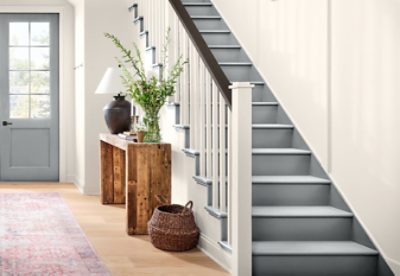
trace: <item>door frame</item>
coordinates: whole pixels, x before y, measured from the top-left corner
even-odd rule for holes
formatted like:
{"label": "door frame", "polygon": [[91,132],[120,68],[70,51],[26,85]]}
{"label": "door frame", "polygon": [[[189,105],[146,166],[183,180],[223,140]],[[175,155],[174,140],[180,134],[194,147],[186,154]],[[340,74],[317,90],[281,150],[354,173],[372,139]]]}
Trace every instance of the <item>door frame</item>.
{"label": "door frame", "polygon": [[74,164],[74,142],[75,138],[74,133],[74,97],[75,92],[74,71],[75,58],[74,54],[75,40],[73,27],[74,17],[72,10],[65,6],[43,6],[39,5],[9,6],[4,6],[0,5],[0,13],[54,13],[59,14],[59,182],[69,182],[76,183],[73,164]]}

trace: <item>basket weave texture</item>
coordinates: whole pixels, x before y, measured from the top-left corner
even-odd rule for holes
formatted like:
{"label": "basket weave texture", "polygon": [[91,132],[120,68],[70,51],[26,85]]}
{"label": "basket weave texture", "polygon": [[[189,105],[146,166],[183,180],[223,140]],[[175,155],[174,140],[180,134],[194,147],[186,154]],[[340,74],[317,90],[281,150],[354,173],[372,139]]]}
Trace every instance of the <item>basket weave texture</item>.
{"label": "basket weave texture", "polygon": [[152,244],[157,248],[168,251],[186,251],[196,247],[199,239],[199,230],[195,222],[192,210],[193,202],[189,201],[185,206],[175,204],[169,205],[162,205],[156,208],[151,219],[148,223],[148,230]]}

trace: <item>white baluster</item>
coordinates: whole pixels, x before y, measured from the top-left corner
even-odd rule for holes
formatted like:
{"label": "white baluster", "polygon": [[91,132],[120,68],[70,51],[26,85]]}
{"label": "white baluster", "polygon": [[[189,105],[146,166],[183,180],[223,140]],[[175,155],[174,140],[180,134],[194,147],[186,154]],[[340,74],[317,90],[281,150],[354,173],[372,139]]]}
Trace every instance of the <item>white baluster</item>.
{"label": "white baluster", "polygon": [[204,63],[203,63],[200,58],[199,74],[198,72],[199,77],[198,82],[198,92],[200,100],[199,103],[199,138],[200,160],[200,175],[205,177],[206,167],[205,144],[206,131],[205,112],[205,86],[204,84],[205,67]]}
{"label": "white baluster", "polygon": [[221,93],[219,93],[220,100],[219,103],[220,128],[220,135],[219,139],[220,143],[220,171],[219,181],[220,183],[220,210],[226,213],[226,156],[226,104],[224,99]]}
{"label": "white baluster", "polygon": [[206,173],[207,171],[206,177],[211,178],[212,178],[212,112],[212,87],[211,76],[207,70],[205,81],[206,106],[206,135],[207,135],[206,139],[207,151],[206,156],[207,160],[206,162],[207,166]]}
{"label": "white baluster", "polygon": [[218,168],[219,170],[218,153],[219,149],[218,140],[218,126],[219,122],[218,117],[218,103],[219,91],[214,81],[212,83],[212,114],[213,118],[212,123],[212,144],[213,148],[212,157],[213,168],[212,172],[213,176],[212,181],[213,181],[212,190],[213,207],[218,209],[219,205],[219,190],[218,186],[219,176]]}

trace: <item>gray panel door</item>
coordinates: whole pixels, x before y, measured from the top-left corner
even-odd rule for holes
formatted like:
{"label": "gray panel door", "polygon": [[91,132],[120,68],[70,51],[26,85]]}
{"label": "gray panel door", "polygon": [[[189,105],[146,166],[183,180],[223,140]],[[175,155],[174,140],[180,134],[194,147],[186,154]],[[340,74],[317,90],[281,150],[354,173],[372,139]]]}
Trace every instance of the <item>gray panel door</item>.
{"label": "gray panel door", "polygon": [[0,13],[0,181],[58,181],[59,177],[59,19],[58,14],[9,14]]}

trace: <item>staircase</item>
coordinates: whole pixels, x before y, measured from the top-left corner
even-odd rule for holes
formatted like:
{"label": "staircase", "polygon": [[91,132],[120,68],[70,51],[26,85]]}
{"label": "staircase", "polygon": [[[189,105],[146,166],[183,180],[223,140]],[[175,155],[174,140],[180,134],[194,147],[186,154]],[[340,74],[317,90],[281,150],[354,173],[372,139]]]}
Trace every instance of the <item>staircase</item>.
{"label": "staircase", "polygon": [[[252,263],[253,275],[319,276],[323,275],[352,276],[384,276],[393,274],[335,187],[278,102],[213,4],[207,0],[184,0],[182,4],[221,68],[230,82],[249,82],[253,83],[252,130],[252,186],[253,196],[252,227],[253,251]],[[198,183],[208,187],[218,184],[203,175],[196,175],[195,179]],[[226,213],[207,207],[210,213],[223,221],[226,217]],[[198,151],[186,149],[187,154],[199,159],[204,158]],[[229,244],[225,241],[220,241],[223,247],[229,250]],[[136,23],[144,20],[136,14]],[[147,33],[141,28],[147,40]],[[179,125],[184,128],[191,127]]]}

